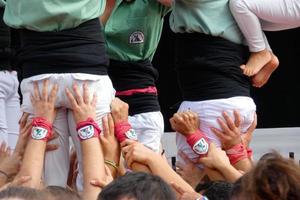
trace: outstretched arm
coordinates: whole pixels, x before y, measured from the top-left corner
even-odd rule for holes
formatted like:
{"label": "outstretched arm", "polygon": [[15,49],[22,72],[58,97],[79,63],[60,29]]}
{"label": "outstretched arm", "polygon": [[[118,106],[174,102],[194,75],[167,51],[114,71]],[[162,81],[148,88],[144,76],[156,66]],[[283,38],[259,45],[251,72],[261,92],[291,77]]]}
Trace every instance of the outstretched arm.
{"label": "outstretched arm", "polygon": [[94,120],[96,116],[96,106],[97,98],[95,95],[91,99],[88,89],[87,83],[83,83],[83,96],[79,91],[77,84],[73,85],[74,96],[69,89],[66,89],[66,93],[72,108],[74,119],[77,126],[76,128],[77,130],[81,145],[83,161],[83,176],[84,180],[83,199],[92,200],[96,200],[102,188],[92,186],[90,183],[93,180],[105,180],[106,176],[105,175],[104,160],[102,150],[99,139],[100,130],[97,124]]}
{"label": "outstretched arm", "polygon": [[38,88],[38,85],[35,81],[34,86],[34,95],[31,96],[31,99],[34,110],[34,118],[32,122],[31,136],[30,137],[25,151],[22,165],[19,173],[16,178],[24,176],[29,176],[32,178],[27,182],[22,185],[24,186],[35,188],[39,188],[40,186],[44,161],[46,147],[47,141],[51,138],[52,132],[52,125],[54,121],[56,115],[55,104],[58,87],[57,84],[53,86],[49,95],[48,94],[48,87],[49,81],[44,79],[42,92],[41,94]]}

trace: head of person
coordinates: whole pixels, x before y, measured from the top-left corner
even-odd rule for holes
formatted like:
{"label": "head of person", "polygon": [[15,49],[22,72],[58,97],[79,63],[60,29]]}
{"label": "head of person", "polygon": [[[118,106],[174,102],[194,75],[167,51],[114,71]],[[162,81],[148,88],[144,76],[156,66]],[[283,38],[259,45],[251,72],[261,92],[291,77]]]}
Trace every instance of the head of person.
{"label": "head of person", "polygon": [[52,200],[81,200],[81,198],[78,193],[75,192],[70,189],[58,186],[47,186],[49,187],[45,188],[45,192],[49,194],[48,195],[51,199]]}
{"label": "head of person", "polygon": [[196,187],[196,191],[199,192],[207,197],[208,197],[209,200],[229,200],[231,190],[233,186],[233,184],[225,181],[211,181],[207,182],[200,184]]}
{"label": "head of person", "polygon": [[145,173],[139,172],[137,173],[129,173],[115,180],[104,188],[98,196],[98,200],[154,200],[152,199],[159,200],[175,200],[175,194],[168,184],[161,179],[160,177]]}
{"label": "head of person", "polygon": [[8,187],[0,192],[0,200],[48,200],[48,196],[44,193],[36,189],[29,188],[23,187]]}
{"label": "head of person", "polygon": [[300,199],[300,166],[290,159],[284,158],[276,152],[274,152],[263,157],[251,171],[245,175],[236,183],[232,192],[231,199],[234,200],[271,200],[276,199],[285,200]]}

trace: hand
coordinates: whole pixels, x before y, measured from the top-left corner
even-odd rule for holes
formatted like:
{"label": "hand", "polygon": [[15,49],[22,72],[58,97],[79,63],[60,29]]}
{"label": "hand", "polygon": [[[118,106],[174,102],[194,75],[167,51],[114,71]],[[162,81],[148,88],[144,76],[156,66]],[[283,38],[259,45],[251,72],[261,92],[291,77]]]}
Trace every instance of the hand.
{"label": "hand", "polygon": [[13,181],[6,184],[0,188],[0,192],[8,188],[9,187],[16,187],[21,186],[26,183],[30,180],[31,180],[31,177],[29,176],[22,176],[20,177],[15,177]]}
{"label": "hand", "polygon": [[97,97],[95,92],[92,99],[91,100],[88,88],[87,83],[85,82],[82,87],[83,87],[83,95],[81,95],[77,84],[73,84],[74,96],[73,95],[67,87],[66,90],[66,94],[71,105],[73,111],[74,119],[77,125],[80,122],[85,121],[89,118],[91,118],[95,120],[96,116],[96,109]]}
{"label": "hand", "polygon": [[150,159],[154,158],[158,155],[156,153],[146,147],[142,144],[138,142],[131,140],[125,140],[122,144],[121,142],[122,150],[123,154],[125,155],[125,159],[127,163],[128,166],[131,167],[132,163],[137,162],[143,164],[148,165],[150,161]]}
{"label": "hand", "polygon": [[31,95],[31,102],[33,106],[34,112],[34,116],[37,117],[42,117],[44,118],[51,123],[53,123],[56,115],[55,102],[57,97],[58,85],[56,84],[53,86],[48,96],[48,88],[49,80],[47,79],[43,81],[43,86],[41,95],[38,88],[38,84],[36,81],[34,84],[34,95]]}
{"label": "hand", "polygon": [[28,122],[28,119],[30,114],[25,112],[24,111],[20,120],[19,119],[20,130],[21,130],[25,127]]}
{"label": "hand", "polygon": [[257,114],[255,113],[253,122],[252,122],[251,126],[247,129],[246,133],[243,133],[241,137],[242,137],[242,141],[245,146],[245,147],[249,147],[249,145],[252,139],[253,133],[256,128],[257,124]]}
{"label": "hand", "polygon": [[226,154],[226,152],[216,147],[217,146],[213,143],[211,143],[209,147],[209,149],[207,157],[202,158],[198,161],[202,164],[209,168],[213,169],[217,169],[220,171],[225,168],[229,166],[231,166],[229,159]]}
{"label": "hand", "polygon": [[221,141],[223,149],[227,150],[236,145],[242,142],[240,128],[239,129],[241,122],[241,118],[240,114],[236,111],[233,111],[235,119],[234,122],[226,112],[222,112],[224,113],[222,114],[225,120],[225,122],[223,119],[219,118],[217,119],[219,124],[222,129],[222,131],[215,128],[210,128]]}
{"label": "hand", "polygon": [[114,134],[114,122],[112,117],[111,114],[106,115],[108,116],[103,117],[102,121],[103,127],[103,135],[100,135],[100,140],[103,151],[104,157],[105,160],[109,160],[113,161],[118,164],[120,159],[120,147],[119,143],[116,138]]}
{"label": "hand", "polygon": [[[23,155],[25,151],[26,146],[28,142],[29,137],[31,132],[32,126],[31,121],[27,120],[28,117],[27,117],[23,119],[25,121],[22,121],[22,125],[20,125],[20,134],[19,134],[17,142],[14,153],[18,153],[19,155],[23,156]],[[25,112],[23,115],[23,117],[25,113],[26,114]]]}
{"label": "hand", "polygon": [[90,184],[96,187],[102,188],[102,189],[112,182],[114,180],[112,175],[108,167],[106,166],[105,165],[105,170],[106,176],[105,180],[91,180]]}
{"label": "hand", "polygon": [[[28,140],[30,137],[30,135],[32,127],[31,123],[28,119],[28,121],[25,121],[25,126],[20,127],[20,132],[16,146],[14,153],[16,153],[20,155],[22,158],[25,151],[26,145],[27,147]],[[54,144],[49,144],[47,143],[46,147],[46,151],[52,151],[58,149],[58,145]],[[48,142],[57,138],[58,136],[54,130],[53,133],[51,137]]]}
{"label": "hand", "polygon": [[194,192],[186,191],[181,187],[175,183],[171,183],[171,185],[177,193],[179,196],[178,200],[194,200],[202,197],[202,195],[198,193]]}
{"label": "hand", "polygon": [[21,157],[20,155],[16,153],[12,154],[10,149],[8,147],[6,151],[3,155],[2,153],[2,156],[5,155],[2,158],[2,162],[0,164],[0,170],[9,176],[8,177],[8,178],[12,177],[17,174],[20,168],[21,161]]}
{"label": "hand", "polygon": [[186,111],[188,112],[181,112],[175,113],[171,119],[170,118],[170,122],[172,129],[186,136],[187,136],[194,133],[199,129],[200,125],[199,119],[197,114],[191,111]]}
{"label": "hand", "polygon": [[127,103],[124,102],[118,98],[116,98],[112,101],[111,106],[111,113],[114,120],[114,123],[117,124],[121,122],[127,122],[128,120],[128,111],[129,107]]}
{"label": "hand", "polygon": [[193,161],[189,159],[185,153],[181,151],[179,151],[179,156],[184,160],[185,164],[178,162],[176,162],[176,168],[177,166],[176,172],[187,182],[194,188],[200,183],[202,179],[205,175],[204,171],[199,169],[197,166]]}

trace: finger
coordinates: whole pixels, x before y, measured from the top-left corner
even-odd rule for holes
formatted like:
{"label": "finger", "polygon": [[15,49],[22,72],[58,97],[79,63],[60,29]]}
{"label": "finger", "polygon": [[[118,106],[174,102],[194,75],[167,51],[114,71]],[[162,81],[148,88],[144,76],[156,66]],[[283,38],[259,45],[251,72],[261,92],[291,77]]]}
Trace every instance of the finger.
{"label": "finger", "polygon": [[83,102],[83,98],[78,87],[77,83],[74,83],[73,86],[74,96],[78,105],[82,105],[84,101]]}
{"label": "finger", "polygon": [[92,180],[91,179],[90,184],[97,187],[104,188],[106,186],[106,182],[104,181],[96,180]]}
{"label": "finger", "polygon": [[136,141],[127,139],[121,143],[122,150],[125,146],[128,146],[135,143],[135,142]]}
{"label": "finger", "polygon": [[33,95],[30,95],[30,100],[32,105],[35,105],[36,104],[36,100]]}
{"label": "finger", "polygon": [[108,114],[108,118],[109,132],[111,135],[114,135],[114,122],[111,114]]}
{"label": "finger", "polygon": [[44,80],[43,80],[42,95],[41,99],[47,101],[48,101],[48,87],[49,81],[50,80],[46,79]]}
{"label": "finger", "polygon": [[58,84],[55,84],[52,88],[49,95],[49,102],[53,104],[55,104],[57,97],[58,88]]}
{"label": "finger", "polygon": [[22,116],[19,121],[20,127],[21,130],[26,124],[29,116],[29,113],[23,112]]}
{"label": "finger", "polygon": [[239,112],[240,111],[234,110],[233,114],[234,112],[235,123],[235,125],[238,129],[241,125],[242,121],[241,116]]}
{"label": "finger", "polygon": [[247,130],[247,133],[251,132],[249,133],[251,133],[256,129],[257,123],[257,115],[255,112],[254,117],[254,119],[251,125]]}
{"label": "finger", "polygon": [[177,127],[175,125],[176,123],[174,119],[175,118],[170,118],[169,120],[172,130],[176,131],[175,127]]}
{"label": "finger", "polygon": [[34,82],[34,96],[35,100],[37,100],[41,99],[39,91],[38,84],[37,82]]}
{"label": "finger", "polygon": [[172,182],[171,185],[174,189],[174,190],[180,194],[181,196],[184,192],[185,193],[184,189],[183,189],[178,185],[176,183]]}
{"label": "finger", "polygon": [[212,159],[209,157],[204,157],[199,159],[199,163],[205,165],[206,167],[213,168],[212,163]]}
{"label": "finger", "polygon": [[66,94],[70,104],[73,110],[74,109],[78,107],[78,106],[77,102],[73,95],[68,88],[64,89],[66,90]]}
{"label": "finger", "polygon": [[179,162],[176,162],[175,166],[179,168],[179,170],[182,170],[185,166],[186,165],[182,163],[178,161]]}
{"label": "finger", "polygon": [[83,100],[85,104],[89,104],[90,103],[89,90],[87,83],[88,82],[84,82],[82,86],[83,92]]}
{"label": "finger", "polygon": [[231,131],[225,122],[220,118],[217,119],[217,120],[221,128],[226,135],[230,135],[231,133],[230,134]]}
{"label": "finger", "polygon": [[110,128],[109,130],[108,118],[106,114],[102,119],[103,133],[103,134],[106,139],[109,135]]}
{"label": "finger", "polygon": [[22,130],[21,130],[20,134],[24,137],[28,136],[31,130],[32,126],[32,125],[29,121],[29,124],[28,122]]}
{"label": "finger", "polygon": [[15,178],[12,183],[11,186],[20,186],[25,183],[29,181],[30,179],[31,181],[31,177],[29,176],[23,176],[21,177]]}
{"label": "finger", "polygon": [[57,150],[59,146],[55,144],[47,144],[46,147],[46,152]]}
{"label": "finger", "polygon": [[98,97],[96,93],[96,91],[93,95],[93,100],[92,98],[91,105],[94,107],[96,107],[97,103]]}
{"label": "finger", "polygon": [[223,112],[223,116],[226,122],[227,126],[228,128],[229,126],[229,129],[233,131],[233,129],[234,131],[236,127],[233,120],[232,119],[228,114],[227,112]]}
{"label": "finger", "polygon": [[221,131],[217,129],[212,127],[211,129],[216,136],[222,141],[224,141],[229,139],[231,138],[226,135]]}
{"label": "finger", "polygon": [[190,159],[183,151],[179,151],[178,153],[181,158],[183,159],[186,164],[194,163],[190,160]]}

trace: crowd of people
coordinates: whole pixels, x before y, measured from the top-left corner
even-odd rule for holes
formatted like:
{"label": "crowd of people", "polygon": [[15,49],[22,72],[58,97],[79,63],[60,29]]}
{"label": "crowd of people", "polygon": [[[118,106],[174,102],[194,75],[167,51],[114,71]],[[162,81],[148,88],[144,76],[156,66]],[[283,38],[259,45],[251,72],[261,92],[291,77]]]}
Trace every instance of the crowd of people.
{"label": "crowd of people", "polygon": [[[0,199],[45,200],[77,199],[92,200],[170,200],[174,199],[187,200],[239,199],[244,200],[287,200],[300,199],[300,167],[290,159],[284,158],[275,152],[267,153],[257,163],[252,160],[251,138],[257,122],[256,107],[250,95],[250,86],[263,87],[279,64],[278,58],[274,55],[262,30],[281,30],[300,26],[300,2],[276,0],[275,4],[267,0],[229,0],[207,1],[167,0],[83,0],[77,1],[59,0],[41,1],[0,0],[1,21],[0,32]],[[160,108],[156,83],[159,73],[151,63],[159,42],[165,17],[170,12],[170,28],[175,34],[175,67],[183,100],[178,110],[169,121],[176,134],[177,155],[176,170],[172,168],[165,156],[161,139],[164,132],[164,120]],[[22,101],[21,107],[19,93]]]}

